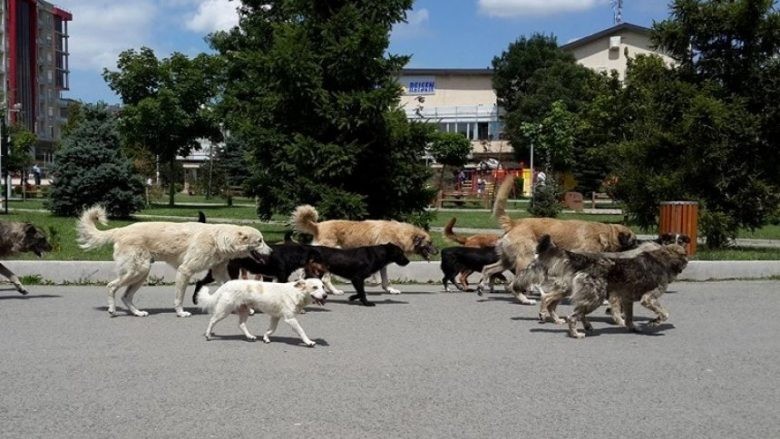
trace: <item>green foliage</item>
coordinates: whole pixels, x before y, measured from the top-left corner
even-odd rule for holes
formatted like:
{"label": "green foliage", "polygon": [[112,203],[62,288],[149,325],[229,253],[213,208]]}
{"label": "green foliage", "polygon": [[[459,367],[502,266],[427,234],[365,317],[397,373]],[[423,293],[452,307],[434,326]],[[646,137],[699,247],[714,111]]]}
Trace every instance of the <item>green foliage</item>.
{"label": "green foliage", "polygon": [[467,163],[472,150],[470,140],[461,134],[457,133],[437,132],[433,137],[432,141],[429,147],[429,152],[438,163],[449,166],[460,167]]}
{"label": "green foliage", "polygon": [[569,170],[574,160],[572,150],[577,122],[576,115],[567,110],[562,101],[557,101],[552,104],[548,113],[544,115],[539,123],[524,122],[520,128],[529,145],[533,145],[535,158],[540,164],[537,168],[543,168],[548,171],[554,169],[560,171]]}
{"label": "green foliage", "polygon": [[11,172],[19,172],[23,174],[27,174],[32,164],[32,158],[30,154],[31,147],[37,142],[37,136],[22,125],[20,124],[15,124],[10,127],[10,139],[8,163],[8,170]]}
{"label": "green foliage", "polygon": [[659,202],[666,200],[696,200],[702,204],[701,228],[709,247],[716,248],[727,244],[740,228],[755,229],[770,220],[780,201],[780,175],[777,164],[780,159],[780,109],[780,62],[776,56],[780,48],[780,15],[769,0],[676,0],[671,5],[671,18],[654,25],[653,41],[678,61],[679,68],[670,69],[658,58],[639,57],[630,64],[621,104],[625,117],[624,130],[605,151],[615,161],[615,195],[624,200],[634,221],[644,226],[655,225]]}
{"label": "green foliage", "polygon": [[424,186],[430,174],[422,159],[431,129],[420,123],[409,123],[402,111],[396,110],[401,90],[395,76],[408,61],[408,57],[387,54],[389,32],[394,24],[404,19],[412,0],[382,0],[369,2],[295,2],[291,1],[243,2],[239,28],[213,35],[210,41],[225,59],[227,76],[223,109],[227,115],[227,128],[248,142],[250,162],[247,167],[251,174],[244,185],[258,200],[258,214],[265,219],[277,212],[286,214],[299,203],[315,204],[323,216],[333,218],[400,218],[422,210],[433,195]]}
{"label": "green foliage", "polygon": [[103,204],[112,217],[126,218],[143,207],[144,185],[140,177],[134,174],[130,162],[120,153],[120,141],[116,118],[101,105],[86,105],[82,108],[83,120],[63,140],[60,148],[55,154],[53,167],[51,173],[54,178],[47,207],[56,215],[65,216],[76,216],[86,207],[96,204]]}
{"label": "green foliage", "polygon": [[532,198],[529,204],[528,211],[533,217],[543,217],[556,218],[560,213],[562,209],[562,205],[560,202],[561,193],[560,188],[555,179],[550,174],[545,184],[537,185]]}
{"label": "green foliage", "polygon": [[[120,95],[124,104],[120,127],[127,143],[145,146],[173,171],[176,155],[186,156],[199,145],[197,138],[220,140],[221,136],[214,112],[210,110],[222,79],[221,60],[217,57],[201,54],[191,59],[180,53],[174,53],[168,58],[158,59],[151,49],[144,47],[138,51],[128,50],[121,53],[117,63],[118,71],[104,70],[103,76],[111,89]],[[169,185],[169,204],[173,206],[175,185]]]}
{"label": "green foliage", "polygon": [[512,44],[499,56],[494,58],[492,63],[494,68],[493,85],[496,91],[499,105],[507,111],[504,117],[506,135],[512,144],[518,160],[527,161],[530,151],[529,140],[523,129],[524,124],[538,124],[548,115],[554,102],[560,102],[567,111],[576,113],[596,96],[603,85],[606,78],[576,63],[572,55],[564,52],[559,48],[555,37],[538,34],[534,34],[530,38],[522,37]]}
{"label": "green foliage", "polygon": [[685,80],[678,71],[667,69],[659,58],[639,57],[630,67],[625,92],[635,104],[628,107],[632,120],[627,129],[628,140],[616,144],[612,149],[617,179],[615,195],[625,202],[633,221],[645,227],[655,225],[659,202],[671,200],[695,200],[701,202],[710,219],[703,223],[703,231],[711,248],[724,244],[723,235],[733,237],[739,227],[754,228],[761,226],[777,204],[777,190],[762,173],[764,157],[758,153],[761,149],[760,116],[749,113],[744,100],[734,98],[727,100],[718,96],[721,92],[720,86],[710,83],[697,84]]}

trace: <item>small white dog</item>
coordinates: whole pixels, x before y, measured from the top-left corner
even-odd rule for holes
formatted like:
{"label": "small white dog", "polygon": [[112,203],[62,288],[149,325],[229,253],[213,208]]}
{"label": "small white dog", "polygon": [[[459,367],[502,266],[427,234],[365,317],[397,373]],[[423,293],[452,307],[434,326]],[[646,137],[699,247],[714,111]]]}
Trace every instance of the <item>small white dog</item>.
{"label": "small white dog", "polygon": [[246,322],[250,314],[250,309],[255,309],[270,315],[271,319],[269,328],[263,336],[264,343],[270,343],[269,336],[274,333],[281,317],[295,330],[306,345],[312,347],[316,343],[309,339],[294,316],[307,305],[313,302],[323,305],[327,297],[322,281],[314,278],[285,283],[270,283],[252,280],[235,280],[229,281],[218,288],[213,294],[209,294],[208,287],[201,288],[197,296],[199,308],[212,314],[205,335],[208,341],[213,334],[213,326],[233,312],[239,312],[239,327],[244,333],[248,340],[256,340],[256,336],[252,335],[246,327]]}

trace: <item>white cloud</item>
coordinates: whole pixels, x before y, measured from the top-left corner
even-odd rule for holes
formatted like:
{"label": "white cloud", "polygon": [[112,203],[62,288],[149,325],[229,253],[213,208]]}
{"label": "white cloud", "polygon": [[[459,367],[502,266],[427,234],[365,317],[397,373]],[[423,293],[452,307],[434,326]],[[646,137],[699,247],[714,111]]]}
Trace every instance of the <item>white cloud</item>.
{"label": "white cloud", "polygon": [[420,9],[407,12],[407,21],[404,23],[399,23],[394,26],[392,31],[393,37],[406,37],[406,38],[419,36],[428,32],[427,25],[429,21],[429,11],[426,9]]}
{"label": "white cloud", "polygon": [[550,15],[559,13],[574,12],[586,10],[598,5],[607,4],[609,0],[478,0],[479,11],[487,15],[505,18],[510,17],[531,16]]}
{"label": "white cloud", "polygon": [[100,70],[104,67],[114,68],[117,56],[120,52],[129,48],[137,48],[143,45],[151,46],[149,39],[158,9],[154,1],[148,0],[136,0],[132,2],[117,2],[113,0],[57,0],[56,5],[72,12],[74,19],[68,24],[69,36],[69,64],[72,70]]}
{"label": "white cloud", "polygon": [[208,33],[220,30],[227,30],[238,24],[238,14],[237,12],[238,2],[226,0],[206,0],[201,2],[198,6],[197,12],[189,18],[185,25],[190,30],[200,32]]}

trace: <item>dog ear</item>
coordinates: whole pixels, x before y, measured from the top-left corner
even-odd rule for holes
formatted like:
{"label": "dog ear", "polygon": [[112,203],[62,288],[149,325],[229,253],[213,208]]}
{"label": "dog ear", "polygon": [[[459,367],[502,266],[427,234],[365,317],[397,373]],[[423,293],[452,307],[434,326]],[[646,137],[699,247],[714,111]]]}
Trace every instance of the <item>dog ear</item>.
{"label": "dog ear", "polygon": [[25,235],[28,237],[34,236],[37,232],[36,228],[33,224],[29,223],[25,223],[24,228]]}
{"label": "dog ear", "polygon": [[420,235],[416,235],[413,239],[413,245],[415,248],[421,246],[425,238],[424,237]]}
{"label": "dog ear", "polygon": [[306,284],[305,280],[301,279],[301,280],[296,281],[293,286],[296,288],[303,290],[307,290],[306,289],[307,284]]}
{"label": "dog ear", "polygon": [[536,253],[539,254],[543,253],[551,248],[553,245],[550,234],[544,234],[539,238],[538,243],[536,249]]}

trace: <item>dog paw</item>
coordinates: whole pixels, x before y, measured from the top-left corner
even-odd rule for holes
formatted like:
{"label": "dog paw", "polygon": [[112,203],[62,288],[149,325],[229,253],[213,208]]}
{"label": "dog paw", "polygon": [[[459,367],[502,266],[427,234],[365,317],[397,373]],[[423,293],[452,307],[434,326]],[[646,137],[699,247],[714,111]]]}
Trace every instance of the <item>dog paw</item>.
{"label": "dog paw", "polygon": [[177,311],[176,313],[178,317],[190,317],[191,315],[191,313],[186,311]]}
{"label": "dog paw", "polygon": [[257,337],[253,335],[250,335],[246,337],[248,341],[254,341],[258,338]]}
{"label": "dog paw", "polygon": [[332,294],[337,295],[344,295],[344,291],[342,290],[334,289],[332,292]]}
{"label": "dog paw", "polygon": [[116,310],[114,309],[110,309],[109,307],[108,312],[109,316],[111,317],[115,317],[116,315]]}
{"label": "dog paw", "polygon": [[305,342],[303,342],[307,345],[306,346],[310,347],[314,347],[316,344],[316,342],[309,340],[311,341]]}
{"label": "dog paw", "polygon": [[567,323],[565,319],[558,318],[558,319],[553,320],[554,323],[558,325],[562,325],[566,323]]}
{"label": "dog paw", "polygon": [[263,342],[267,344],[271,342],[269,337],[267,336],[263,336]]}
{"label": "dog paw", "polygon": [[401,294],[401,291],[397,289],[390,287],[388,287],[386,291],[390,294]]}
{"label": "dog paw", "polygon": [[585,334],[583,334],[578,332],[572,335],[573,338],[577,339],[581,339],[585,338]]}
{"label": "dog paw", "polygon": [[376,306],[375,303],[368,301],[361,301],[361,303],[365,306],[369,307],[373,307]]}
{"label": "dog paw", "polygon": [[253,308],[249,308],[248,312],[250,316],[255,314],[255,310]]}
{"label": "dog paw", "polygon": [[136,316],[141,317],[145,317],[149,315],[150,314],[146,311],[138,311],[133,314]]}
{"label": "dog paw", "polygon": [[28,295],[29,293],[29,291],[23,288],[21,288],[17,291],[21,294],[24,295]]}
{"label": "dog paw", "polygon": [[209,341],[210,341],[212,337],[211,338],[211,334],[205,333],[207,334],[204,334],[206,340]]}

